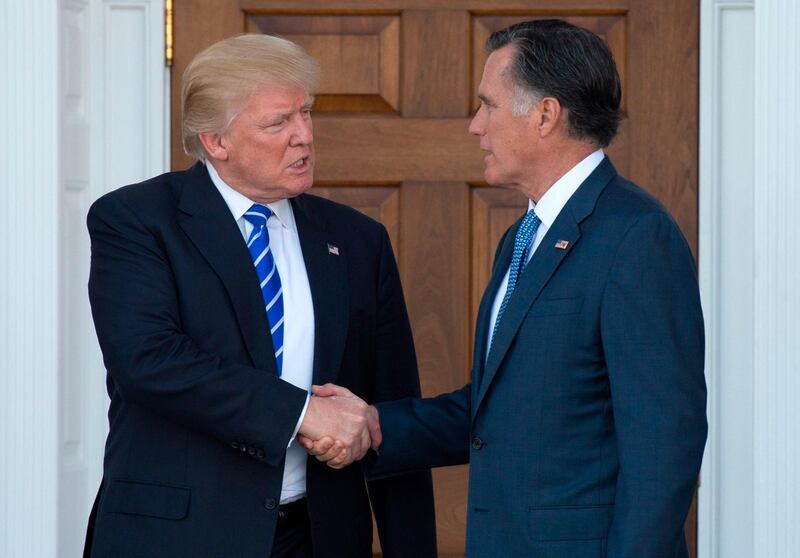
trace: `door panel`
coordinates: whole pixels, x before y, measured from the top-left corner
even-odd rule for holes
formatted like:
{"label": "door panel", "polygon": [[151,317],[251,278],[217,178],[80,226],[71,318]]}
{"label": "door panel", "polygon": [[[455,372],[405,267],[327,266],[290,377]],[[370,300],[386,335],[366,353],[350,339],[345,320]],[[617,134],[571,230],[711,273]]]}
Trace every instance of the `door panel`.
{"label": "door panel", "polygon": [[323,70],[315,107],[316,112],[376,113],[397,112],[399,107],[400,89],[400,19],[399,15],[382,16],[378,15],[349,16],[344,15],[245,15],[245,28],[246,32],[258,32],[279,35],[302,45],[319,63]]}
{"label": "door panel", "polygon": [[[483,45],[491,32],[527,18],[558,17],[588,28],[602,36],[614,53],[623,83],[623,124],[608,152],[619,171],[651,191],[669,207],[695,251],[697,243],[697,109],[698,7],[694,0],[384,0],[179,0],[175,6],[175,79],[196,53],[222,38],[245,31],[279,34],[304,46],[322,65],[321,83],[314,110],[317,161],[315,193],[355,207],[386,224],[399,263],[416,342],[424,395],[432,395],[458,388],[468,381],[474,325],[480,296],[488,281],[496,245],[505,228],[521,215],[527,202],[520,194],[486,186],[483,180],[483,163],[477,140],[467,133],[470,116],[477,106],[475,95],[486,56]],[[440,555],[463,556],[466,509],[467,467],[434,471]],[[173,168],[186,168],[192,161],[181,152],[179,117],[179,80],[173,79]],[[692,556],[696,555],[696,509],[694,505],[685,526]]]}

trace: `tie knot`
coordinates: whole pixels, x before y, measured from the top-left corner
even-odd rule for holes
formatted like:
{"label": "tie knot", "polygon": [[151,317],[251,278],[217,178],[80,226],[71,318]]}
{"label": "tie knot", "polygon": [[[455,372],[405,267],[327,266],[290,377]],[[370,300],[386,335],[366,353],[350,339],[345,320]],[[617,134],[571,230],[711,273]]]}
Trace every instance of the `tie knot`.
{"label": "tie knot", "polygon": [[259,204],[253,204],[249,210],[244,215],[245,219],[249,222],[256,228],[263,226],[266,226],[268,220],[273,214],[272,210],[266,206]]}
{"label": "tie knot", "polygon": [[515,237],[514,250],[514,258],[521,258],[528,249],[535,234],[541,222],[539,218],[533,210],[529,210],[523,218],[518,229]]}
{"label": "tie knot", "polygon": [[540,219],[536,214],[534,210],[529,210],[526,214],[521,223],[520,229],[531,229],[536,226],[540,223]]}

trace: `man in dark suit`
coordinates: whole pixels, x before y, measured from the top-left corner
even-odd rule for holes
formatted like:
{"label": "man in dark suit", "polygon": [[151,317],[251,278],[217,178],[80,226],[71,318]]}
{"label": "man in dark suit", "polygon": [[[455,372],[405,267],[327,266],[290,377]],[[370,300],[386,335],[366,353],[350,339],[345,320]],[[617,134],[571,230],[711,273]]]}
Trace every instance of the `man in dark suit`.
{"label": "man in dark suit", "polygon": [[[201,160],[189,171],[170,173],[110,193],[93,204],[88,217],[92,256],[89,290],[94,321],[106,365],[110,408],[103,481],[90,518],[85,555],[97,558],[154,557],[328,557],[347,558],[372,556],[371,501],[385,557],[435,557],[435,527],[430,472],[426,471],[366,483],[360,464],[344,466],[364,455],[371,442],[366,426],[367,405],[354,395],[372,403],[420,394],[414,349],[396,264],[385,228],[352,209],[304,193],[313,183],[314,155],[310,109],[318,72],[316,64],[299,46],[274,36],[245,35],[219,42],[197,56],[183,75],[182,94],[184,148]],[[298,433],[313,439],[329,436],[343,454],[338,471],[310,458],[294,438]],[[340,383],[356,394],[332,399],[308,396],[312,382]]]}
{"label": "man in dark suit", "polygon": [[[496,251],[492,277],[481,302],[477,321],[471,385],[433,399],[412,398],[378,405],[372,412],[372,430],[382,429],[383,442],[372,472],[376,478],[404,471],[470,462],[466,554],[471,558],[516,557],[557,558],[676,558],[688,555],[682,528],[689,508],[706,437],[703,324],[694,262],[685,240],[672,218],[658,201],[618,174],[602,150],[614,137],[619,122],[620,82],[611,54],[598,36],[563,21],[527,21],[491,35],[479,96],[482,104],[470,127],[486,153],[486,182],[523,192],[530,199],[529,212],[506,232]],[[311,452],[335,466],[343,457],[323,439],[315,445],[304,439]],[[345,394],[332,386],[323,386],[318,395]]]}

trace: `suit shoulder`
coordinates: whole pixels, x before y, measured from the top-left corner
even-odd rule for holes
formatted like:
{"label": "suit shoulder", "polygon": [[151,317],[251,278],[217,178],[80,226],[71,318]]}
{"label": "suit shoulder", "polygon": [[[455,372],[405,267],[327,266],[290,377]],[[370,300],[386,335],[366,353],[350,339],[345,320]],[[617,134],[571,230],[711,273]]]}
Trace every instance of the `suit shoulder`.
{"label": "suit shoulder", "polygon": [[651,194],[633,182],[621,176],[617,176],[606,187],[598,200],[596,209],[602,214],[610,215],[621,224],[632,224],[645,216],[661,216],[674,222],[674,220],[664,205]]}
{"label": "suit shoulder", "polygon": [[105,194],[96,200],[92,205],[89,212],[90,214],[112,210],[121,206],[134,213],[143,217],[149,215],[155,217],[162,211],[168,211],[171,215],[178,202],[180,187],[185,171],[164,173],[141,182],[123,186]]}
{"label": "suit shoulder", "polygon": [[639,214],[650,213],[667,213],[666,209],[661,202],[643,188],[631,181],[621,176],[618,176],[609,183],[603,194],[603,196],[608,198],[620,207]]}
{"label": "suit shoulder", "polygon": [[595,210],[595,217],[587,226],[603,237],[610,246],[618,246],[635,231],[637,242],[642,246],[647,246],[646,238],[673,238],[688,247],[688,243],[680,227],[664,205],[652,195],[631,181],[617,175],[607,186],[599,198]]}

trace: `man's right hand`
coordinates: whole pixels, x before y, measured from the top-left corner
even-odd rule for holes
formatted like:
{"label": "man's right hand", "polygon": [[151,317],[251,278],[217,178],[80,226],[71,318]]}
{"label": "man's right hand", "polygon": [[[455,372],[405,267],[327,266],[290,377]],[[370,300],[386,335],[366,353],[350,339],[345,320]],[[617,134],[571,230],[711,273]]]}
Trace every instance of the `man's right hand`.
{"label": "man's right hand", "polygon": [[[340,468],[362,458],[370,447],[371,441],[368,416],[374,408],[369,406],[362,400],[345,388],[329,384],[323,386],[314,386],[314,395],[310,398],[307,410],[299,429],[299,442],[308,449],[317,443],[324,444],[325,452],[313,453],[322,461],[330,461],[335,458],[335,463],[328,463],[336,468]],[[320,458],[329,455],[328,459]]]}
{"label": "man's right hand", "polygon": [[[332,468],[339,469],[350,464],[354,460],[362,458],[366,451],[356,458],[345,449],[343,443],[330,436],[315,439],[301,433],[298,437],[299,443],[306,448],[309,454],[315,456],[319,461],[327,463]],[[366,424],[372,449],[377,452],[382,442],[382,436],[377,408],[371,405],[366,408]],[[332,384],[327,384],[323,386],[312,386],[312,393],[319,398],[342,397],[351,397],[359,399],[345,388]]]}

